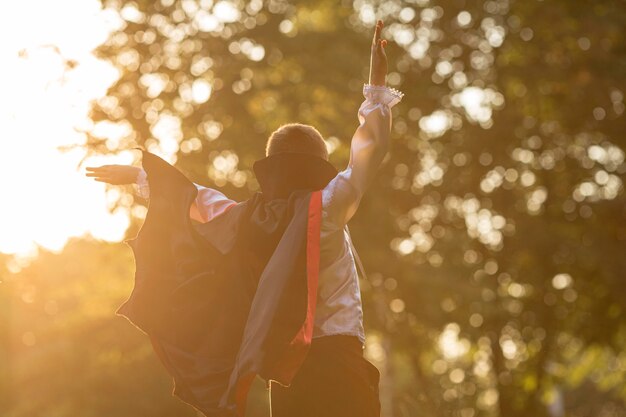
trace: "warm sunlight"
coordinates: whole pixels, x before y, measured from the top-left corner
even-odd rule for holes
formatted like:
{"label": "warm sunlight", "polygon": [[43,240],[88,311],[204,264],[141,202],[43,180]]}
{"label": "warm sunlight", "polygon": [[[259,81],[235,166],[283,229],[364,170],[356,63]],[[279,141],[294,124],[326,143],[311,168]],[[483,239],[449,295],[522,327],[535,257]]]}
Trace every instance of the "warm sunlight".
{"label": "warm sunlight", "polygon": [[358,417],[626,417],[626,185],[626,8],[623,1],[419,0],[19,0],[3,2],[0,30],[0,191],[0,417],[134,417],[139,416]]}
{"label": "warm sunlight", "polygon": [[[30,0],[8,3],[4,16],[12,16],[0,30],[3,41],[0,45],[4,77],[9,80],[0,99],[0,124],[4,130],[0,144],[0,185],[5,195],[12,196],[3,206],[0,221],[0,252],[17,255],[10,267],[15,271],[37,254],[38,247],[60,252],[70,237],[88,235],[108,241],[120,241],[129,225],[128,211],[122,208],[110,214],[107,204],[118,196],[118,190],[111,189],[107,196],[104,184],[84,177],[84,167],[92,165],[137,163],[138,151],[123,151],[108,157],[90,157],[79,167],[80,160],[85,154],[84,148],[63,152],[58,147],[85,143],[81,129],[93,127],[88,115],[90,102],[105,95],[107,88],[118,78],[118,72],[112,65],[95,57],[91,52],[122,24],[118,13],[102,9],[101,2],[94,0],[62,0],[63,4],[41,0]],[[174,143],[174,149],[167,149],[172,138],[161,138],[160,146],[151,146],[150,150],[169,160],[179,145]],[[192,92],[195,102],[205,102],[211,94],[211,85],[195,83]],[[234,9],[230,3],[220,1],[213,12],[219,21],[228,21]],[[93,131],[100,136],[114,139],[116,131],[101,125]]]}
{"label": "warm sunlight", "polygon": [[[0,33],[3,40],[0,45],[5,83],[0,100],[0,123],[3,133],[0,143],[0,186],[5,196],[10,196],[10,200],[4,202],[0,219],[0,252],[17,254],[22,259],[36,253],[38,245],[51,250],[60,250],[69,237],[89,233],[98,238],[108,240],[120,240],[128,225],[128,216],[125,212],[108,213],[104,184],[86,178],[77,165],[85,151],[81,148],[62,154],[56,147],[84,142],[85,138],[77,130],[89,123],[87,116],[90,101],[103,95],[108,87],[117,78],[117,72],[112,66],[94,57],[91,51],[104,40],[116,24],[115,15],[103,12],[98,1],[62,0],[63,4],[41,0],[29,0],[5,4],[4,16],[12,16],[3,22]],[[135,155],[129,154],[107,159],[107,163],[131,163]],[[90,160],[89,163],[101,163],[105,160]],[[62,15],[58,10],[69,11]]]}
{"label": "warm sunlight", "polygon": [[[62,153],[57,147],[84,143],[85,137],[79,130],[92,126],[88,116],[89,102],[102,96],[118,76],[117,70],[109,64],[96,58],[92,52],[114,30],[121,24],[118,13],[103,10],[99,1],[64,0],[64,5],[38,0],[11,2],[7,14],[14,17],[0,31],[3,41],[0,47],[4,65],[4,76],[9,80],[0,99],[0,120],[4,133],[0,143],[0,186],[11,198],[3,207],[3,215],[0,220],[0,252],[14,254],[24,262],[37,253],[38,246],[55,251],[61,250],[70,237],[90,234],[99,239],[119,242],[129,224],[128,213],[122,208],[111,214],[106,207],[118,190],[111,190],[108,197],[103,184],[83,176],[84,166],[77,166],[86,151],[82,148]],[[439,111],[419,121],[424,131],[438,137],[450,127],[446,113]],[[114,156],[87,159],[87,165],[101,165],[106,163],[129,164],[135,162],[139,154],[124,150]],[[194,84],[193,97],[197,102],[206,101],[211,94],[210,86]],[[214,12],[219,21],[226,21],[229,3],[221,2]],[[469,113],[475,104],[462,96],[461,103]],[[104,126],[98,126],[101,136],[114,136],[114,132],[100,132]],[[166,140],[161,140],[162,151],[167,153]],[[72,13],[61,14],[57,10],[68,10]],[[161,153],[152,146],[151,151]]]}

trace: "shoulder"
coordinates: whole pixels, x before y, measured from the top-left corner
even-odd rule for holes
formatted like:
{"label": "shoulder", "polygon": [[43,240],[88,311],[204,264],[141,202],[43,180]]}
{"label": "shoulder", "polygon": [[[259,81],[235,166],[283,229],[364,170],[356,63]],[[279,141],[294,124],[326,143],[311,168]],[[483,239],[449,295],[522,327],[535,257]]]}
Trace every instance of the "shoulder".
{"label": "shoulder", "polygon": [[352,172],[352,168],[349,167],[339,172],[326,186],[322,191],[322,203],[323,207],[327,207],[338,200],[350,198],[351,199],[356,199],[360,198],[358,190],[353,184],[351,180]]}
{"label": "shoulder", "polygon": [[323,223],[326,228],[337,229],[341,229],[349,220],[356,210],[358,206],[362,196],[352,181],[352,168],[349,167],[338,173],[327,185],[322,191],[322,213]]}

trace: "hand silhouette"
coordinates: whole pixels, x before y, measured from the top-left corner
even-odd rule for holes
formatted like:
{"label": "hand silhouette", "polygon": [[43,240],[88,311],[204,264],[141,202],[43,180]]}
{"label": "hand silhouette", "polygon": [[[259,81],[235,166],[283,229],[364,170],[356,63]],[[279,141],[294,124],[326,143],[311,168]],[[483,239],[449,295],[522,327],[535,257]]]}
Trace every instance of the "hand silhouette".
{"label": "hand silhouette", "polygon": [[94,177],[94,180],[116,185],[129,184],[135,183],[138,175],[141,170],[141,168],[125,165],[105,165],[98,167],[85,167],[89,172],[85,173],[87,177]]}
{"label": "hand silhouette", "polygon": [[381,31],[384,25],[382,20],[378,20],[376,25],[373,39],[371,47],[370,74],[369,72],[369,84],[382,86],[385,85],[385,81],[388,68],[387,58],[384,49],[387,43],[387,41],[380,38]]}

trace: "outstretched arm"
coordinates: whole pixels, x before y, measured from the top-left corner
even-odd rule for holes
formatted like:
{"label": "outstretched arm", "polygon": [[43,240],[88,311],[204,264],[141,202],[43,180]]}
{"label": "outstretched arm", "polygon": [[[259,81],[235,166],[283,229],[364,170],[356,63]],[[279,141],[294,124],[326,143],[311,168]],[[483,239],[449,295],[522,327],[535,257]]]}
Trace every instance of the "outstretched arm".
{"label": "outstretched arm", "polygon": [[396,90],[385,86],[385,81],[387,70],[387,61],[384,49],[386,41],[381,39],[380,33],[384,24],[379,20],[376,26],[371,48],[370,73],[369,83],[363,86],[363,93],[365,100],[361,105],[358,112],[359,124],[351,140],[350,160],[346,169],[338,174],[328,185],[326,191],[326,201],[332,221],[339,227],[343,227],[355,213],[361,198],[378,170],[383,159],[388,151],[391,126],[391,107],[398,103],[404,95]]}
{"label": "outstretched arm", "polygon": [[[87,167],[88,172],[85,176],[92,177],[97,181],[104,182],[116,185],[127,184],[135,184],[138,195],[143,198],[148,199],[150,195],[149,185],[146,172],[142,168],[124,165],[106,165],[99,167]],[[229,199],[222,193],[214,189],[202,186],[194,183],[198,190],[198,194],[190,209],[190,218],[203,223],[207,222],[223,212],[236,203],[234,200]]]}

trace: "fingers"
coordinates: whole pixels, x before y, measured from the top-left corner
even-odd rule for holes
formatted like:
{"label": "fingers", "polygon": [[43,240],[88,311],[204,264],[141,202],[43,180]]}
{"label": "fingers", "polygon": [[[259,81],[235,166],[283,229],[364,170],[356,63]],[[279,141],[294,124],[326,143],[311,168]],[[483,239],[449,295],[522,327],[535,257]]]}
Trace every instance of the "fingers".
{"label": "fingers", "polygon": [[[104,175],[109,173],[109,171],[105,169],[99,168],[94,168],[90,170],[93,172],[88,172],[87,171],[86,176],[91,177]],[[87,168],[88,170],[90,169],[88,168]]]}
{"label": "fingers", "polygon": [[92,177],[95,181],[104,182],[112,184],[115,184],[117,180],[116,179],[111,165],[105,165],[100,167],[86,167],[87,171],[85,175],[88,177]]}
{"label": "fingers", "polygon": [[377,44],[374,48],[374,53],[378,55],[381,55],[385,53],[384,49],[387,44],[387,41],[385,40],[379,40]]}
{"label": "fingers", "polygon": [[377,20],[376,27],[375,25],[375,30],[373,39],[372,44],[373,47],[378,46],[380,41],[380,37],[381,31],[384,25],[382,21],[383,20]]}
{"label": "fingers", "polygon": [[381,38],[381,32],[384,24],[381,20],[377,20],[373,41],[372,44],[372,52],[380,54],[384,54],[384,49],[387,44],[387,40]]}
{"label": "fingers", "polygon": [[106,173],[87,173],[86,176],[92,178],[97,181],[111,182],[114,180],[114,176],[111,175]]}
{"label": "fingers", "polygon": [[[105,166],[97,167],[86,167],[87,172],[88,171],[90,171],[93,173],[106,173],[111,172],[111,165],[103,165]],[[90,176],[89,174],[86,175]]]}
{"label": "fingers", "polygon": [[112,184],[114,184],[113,180],[108,178],[94,178],[95,181],[107,183]]}
{"label": "fingers", "polygon": [[92,178],[97,181],[117,185],[130,184],[135,183],[138,173],[140,169],[132,166],[124,165],[104,165],[99,167],[87,166],[85,175]]}
{"label": "fingers", "polygon": [[122,166],[118,165],[102,165],[104,166],[96,167],[86,167],[86,171],[92,171],[86,175],[89,176],[94,176],[89,174],[111,174],[119,171]]}

